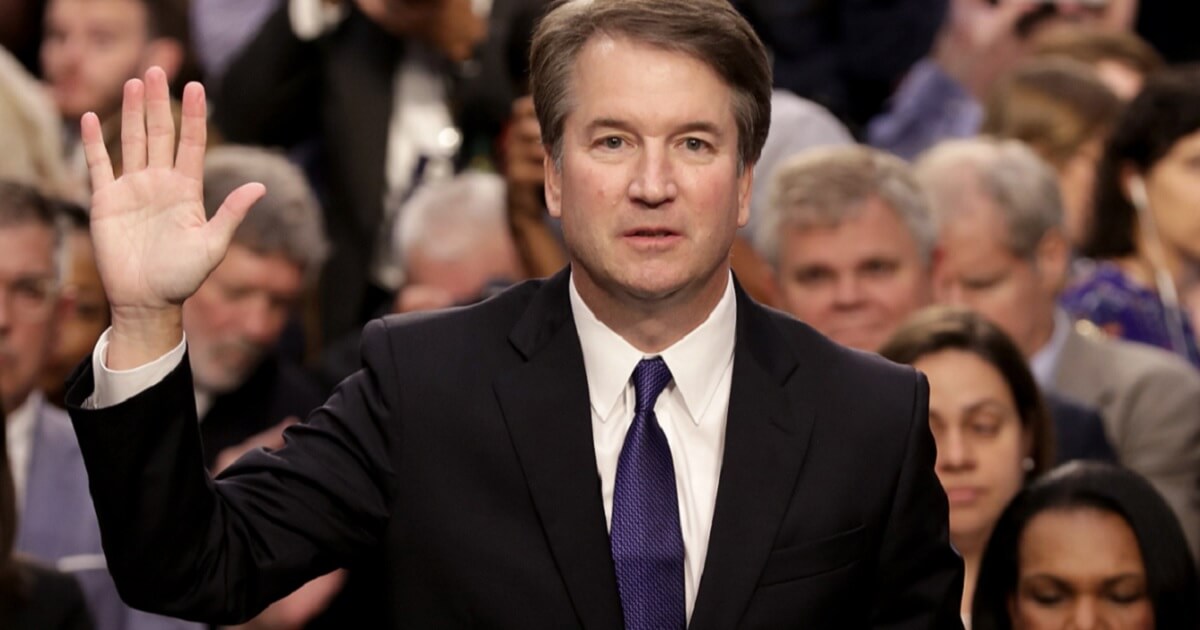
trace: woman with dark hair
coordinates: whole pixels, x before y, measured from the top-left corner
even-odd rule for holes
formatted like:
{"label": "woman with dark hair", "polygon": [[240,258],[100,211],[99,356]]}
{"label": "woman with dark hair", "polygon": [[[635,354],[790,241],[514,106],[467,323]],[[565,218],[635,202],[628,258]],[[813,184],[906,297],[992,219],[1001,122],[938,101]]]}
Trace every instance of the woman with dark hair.
{"label": "woman with dark hair", "polygon": [[1051,467],[1054,450],[1053,429],[1039,390],[1020,350],[1001,330],[977,314],[966,310],[937,306],[915,313],[893,336],[880,352],[887,359],[911,365],[924,373],[930,382],[929,417],[937,448],[936,471],[949,499],[950,540],[963,558],[966,570],[961,611],[968,618],[978,567],[995,523],[1008,503],[1028,481]]}
{"label": "woman with dark hair", "polygon": [[1152,78],[1119,118],[1097,171],[1093,221],[1079,253],[1091,259],[1062,297],[1063,306],[1075,317],[1089,320],[1108,333],[1121,338],[1155,345],[1175,352],[1200,367],[1194,321],[1188,320],[1185,305],[1190,294],[1199,297],[1200,281],[1200,73],[1173,71]]}
{"label": "woman with dark hair", "polygon": [[1169,506],[1147,481],[1130,471],[1108,464],[1078,461],[1061,466],[1023,490],[1001,516],[983,557],[972,609],[974,630],[1105,627],[1127,629],[1191,629],[1200,627],[1197,578],[1182,530]]}
{"label": "woman with dark hair", "polygon": [[13,556],[13,548],[17,527],[15,488],[7,457],[6,425],[5,414],[0,409],[0,628],[7,630],[88,630],[93,627],[80,587],[73,577],[22,560]]}

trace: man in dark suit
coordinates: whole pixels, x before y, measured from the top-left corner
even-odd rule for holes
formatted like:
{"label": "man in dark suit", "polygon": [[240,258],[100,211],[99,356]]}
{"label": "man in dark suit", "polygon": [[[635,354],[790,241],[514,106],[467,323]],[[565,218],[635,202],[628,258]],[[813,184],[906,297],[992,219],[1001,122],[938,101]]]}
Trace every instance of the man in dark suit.
{"label": "man in dark suit", "polygon": [[767,131],[770,76],[766,53],[749,27],[724,0],[599,0],[561,4],[540,24],[531,50],[533,92],[545,140],[548,209],[561,218],[572,266],[547,281],[530,281],[474,307],[374,321],[364,331],[363,364],[306,423],[289,428],[284,450],[249,454],[212,483],[201,466],[178,303],[197,287],[262,188],[254,184],[235,190],[207,223],[199,196],[203,93],[190,86],[177,157],[159,71],[130,86],[126,115],[147,117],[146,167],[112,180],[94,116],[82,120],[96,191],[93,228],[114,321],[68,394],[110,555],[123,595],[136,605],[223,622],[242,620],[318,573],[373,557],[385,559],[384,585],[393,627],[649,628],[812,627],[959,628],[962,567],[948,542],[947,504],[933,470],[935,456],[927,418],[927,384],[916,372],[836,346],[803,324],[757,305],[738,290],[729,270],[729,248],[748,211],[754,164]]}

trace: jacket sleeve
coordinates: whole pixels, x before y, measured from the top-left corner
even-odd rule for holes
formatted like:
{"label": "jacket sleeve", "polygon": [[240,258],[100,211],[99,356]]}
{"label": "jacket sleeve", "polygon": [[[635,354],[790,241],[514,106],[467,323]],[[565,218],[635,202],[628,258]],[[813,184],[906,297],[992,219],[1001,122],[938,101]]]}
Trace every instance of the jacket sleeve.
{"label": "jacket sleeve", "polygon": [[304,41],[293,32],[288,13],[289,2],[283,2],[230,64],[213,95],[213,121],[227,140],[238,143],[290,146],[307,138],[320,129],[320,101],[323,95],[321,40]]}
{"label": "jacket sleeve", "polygon": [[79,406],[92,390],[92,373],[87,361],[69,383],[67,402],[85,461],[109,567],[122,598],[132,606],[156,613],[220,624],[241,623],[307,581],[349,561],[379,543],[387,523],[394,476],[390,454],[400,437],[388,411],[396,401],[395,366],[384,323],[376,320],[364,330],[363,369],[344,382],[307,422],[287,429],[284,448],[275,452],[255,451],[240,459],[215,481],[210,479],[203,464],[189,365],[186,360],[160,383],[117,406],[92,411]]}
{"label": "jacket sleeve", "polygon": [[887,527],[880,545],[879,563],[873,593],[872,627],[882,629],[961,629],[960,604],[962,596],[963,566],[961,559],[950,545],[948,503],[935,471],[936,451],[928,420],[928,383],[923,375],[916,373],[913,402],[904,459],[899,472]]}
{"label": "jacket sleeve", "polygon": [[1190,367],[1180,361],[1176,369],[1162,368],[1145,370],[1119,401],[1115,416],[1128,419],[1113,438],[1119,446],[1121,464],[1147,478],[1171,505],[1183,528],[1194,558],[1200,558],[1200,379]]}

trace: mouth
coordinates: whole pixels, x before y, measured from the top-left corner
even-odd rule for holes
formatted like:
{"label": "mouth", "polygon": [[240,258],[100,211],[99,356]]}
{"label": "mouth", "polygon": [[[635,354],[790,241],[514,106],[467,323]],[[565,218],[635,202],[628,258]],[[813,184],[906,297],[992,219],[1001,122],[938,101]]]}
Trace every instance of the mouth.
{"label": "mouth", "polygon": [[983,493],[982,488],[972,487],[960,487],[956,488],[947,488],[946,491],[947,498],[950,505],[969,505],[975,503]]}
{"label": "mouth", "polygon": [[653,227],[641,227],[625,231],[621,236],[627,241],[638,247],[657,248],[672,245],[683,237],[680,233],[669,228]]}

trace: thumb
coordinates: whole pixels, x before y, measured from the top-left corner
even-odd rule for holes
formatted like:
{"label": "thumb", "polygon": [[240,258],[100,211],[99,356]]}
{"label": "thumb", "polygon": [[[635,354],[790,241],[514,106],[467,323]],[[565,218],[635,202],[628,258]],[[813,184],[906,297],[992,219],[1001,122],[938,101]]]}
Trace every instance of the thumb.
{"label": "thumb", "polygon": [[265,195],[266,189],[264,184],[253,182],[241,186],[230,193],[214,215],[207,223],[205,229],[211,239],[220,245],[220,250],[224,251],[232,239],[234,233],[250,209],[252,205]]}

